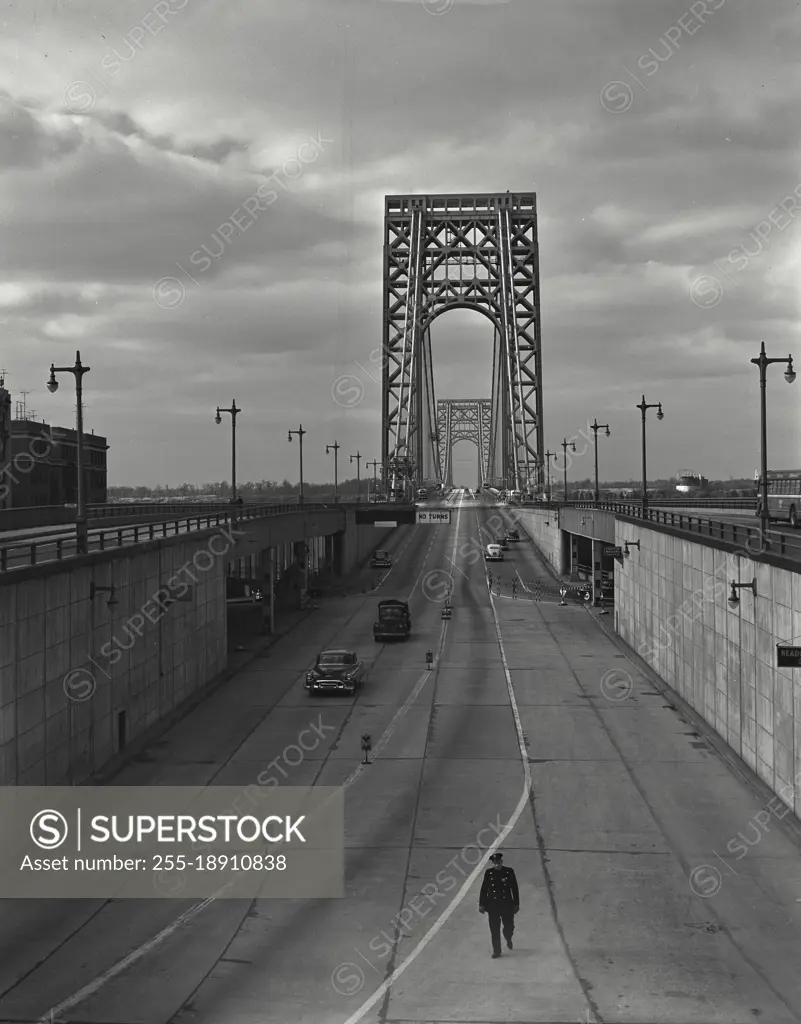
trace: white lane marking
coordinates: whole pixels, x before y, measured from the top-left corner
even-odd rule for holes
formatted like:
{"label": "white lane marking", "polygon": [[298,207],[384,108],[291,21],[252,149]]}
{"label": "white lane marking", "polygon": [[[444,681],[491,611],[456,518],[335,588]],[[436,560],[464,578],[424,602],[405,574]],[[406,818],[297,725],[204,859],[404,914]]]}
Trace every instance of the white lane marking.
{"label": "white lane marking", "polygon": [[452,901],[428,932],[393,973],[359,1009],[346,1020],[343,1024],[358,1024],[369,1010],[379,1001],[433,939],[446,923],[470,891],[477,877],[488,862],[490,857],[514,828],[523,812],[528,805],[531,786],[531,773],[519,711],[509,669],[496,609],[490,593],[490,599],[495,629],[516,729],[524,776],[524,788],[517,806],[507,825],[476,866]]}
{"label": "white lane marking", "polygon": [[[103,987],[149,953],[183,926],[220,898],[234,884],[232,880],[215,893],[191,907],[149,940],[78,991],[47,1011],[44,1019],[55,1019],[97,993]],[[419,695],[433,672],[426,670],[420,677],[408,698],[396,713],[372,751],[373,760],[384,749],[400,722]],[[343,784],[343,789],[348,788],[360,777],[365,766],[359,765]],[[444,621],[440,636],[440,647],[448,624]],[[457,538],[458,534],[458,519],[457,515]]]}
{"label": "white lane marking", "polygon": [[396,567],[407,546],[408,546],[419,527],[416,526],[414,530],[411,531],[406,541],[394,557],[393,563],[388,570],[384,572],[381,580],[376,587],[372,588],[372,592],[378,591],[388,577]]}

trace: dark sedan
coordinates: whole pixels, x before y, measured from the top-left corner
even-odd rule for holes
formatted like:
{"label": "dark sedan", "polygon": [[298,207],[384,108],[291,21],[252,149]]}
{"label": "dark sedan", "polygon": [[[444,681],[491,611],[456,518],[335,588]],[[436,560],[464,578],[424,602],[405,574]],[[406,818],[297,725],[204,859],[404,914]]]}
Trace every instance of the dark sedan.
{"label": "dark sedan", "polygon": [[391,568],[393,563],[392,558],[388,551],[384,550],[376,550],[370,560],[369,564],[371,568]]}
{"label": "dark sedan", "polygon": [[305,687],[311,694],[327,692],[355,694],[356,689],[363,687],[365,668],[355,652],[343,650],[332,650],[320,653],[313,669],[307,673]]}

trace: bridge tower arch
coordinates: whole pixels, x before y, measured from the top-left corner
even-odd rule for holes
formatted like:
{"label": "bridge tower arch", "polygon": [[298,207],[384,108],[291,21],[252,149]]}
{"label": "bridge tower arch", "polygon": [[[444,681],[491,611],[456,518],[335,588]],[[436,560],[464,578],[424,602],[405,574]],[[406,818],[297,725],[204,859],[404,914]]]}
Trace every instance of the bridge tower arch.
{"label": "bridge tower arch", "polygon": [[409,488],[424,480],[442,480],[445,465],[434,385],[430,327],[436,315],[459,306],[487,314],[495,328],[491,396],[490,451],[487,482],[519,490],[540,489],[543,482],[543,436],[539,269],[536,202],[534,193],[387,196],[385,200],[382,404],[382,459],[386,479]]}

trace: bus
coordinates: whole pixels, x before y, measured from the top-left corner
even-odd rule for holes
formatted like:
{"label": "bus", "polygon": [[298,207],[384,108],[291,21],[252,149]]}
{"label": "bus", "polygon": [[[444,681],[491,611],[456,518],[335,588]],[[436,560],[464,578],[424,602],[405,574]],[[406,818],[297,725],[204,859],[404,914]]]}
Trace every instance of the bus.
{"label": "bus", "polygon": [[[793,529],[797,528],[801,514],[801,470],[777,470],[767,472],[768,510],[769,518],[787,522]],[[761,514],[762,493],[761,486],[761,475],[758,470],[755,476],[758,491],[758,514]]]}

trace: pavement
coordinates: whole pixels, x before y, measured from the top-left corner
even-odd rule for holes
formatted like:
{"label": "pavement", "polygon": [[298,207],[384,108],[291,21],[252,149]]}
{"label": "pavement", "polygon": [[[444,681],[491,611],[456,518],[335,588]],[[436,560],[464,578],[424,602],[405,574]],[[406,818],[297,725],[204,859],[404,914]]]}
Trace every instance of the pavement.
{"label": "pavement", "polygon": [[[450,525],[399,529],[392,542],[398,560],[377,591],[329,599],[288,635],[261,652],[113,780],[114,785],[252,785],[269,764],[284,765],[283,785],[346,785],[346,895],[343,899],[3,901],[1,906],[0,1021],[71,1021],[95,1024],[459,1024],[607,1022],[611,1024],[784,1024],[801,1021],[801,861],[793,834],[765,810],[756,781],[736,775],[704,736],[703,727],[665,697],[593,611],[510,594],[511,575],[553,581],[530,542],[516,543],[492,573],[503,580],[500,597],[488,591],[479,525],[504,512],[457,501]],[[513,950],[492,961],[487,919],[476,912],[485,859],[499,842],[519,881],[521,899]],[[318,649],[354,647],[369,663],[368,681],[355,698],[308,697],[302,680]],[[371,631],[377,597],[409,598],[413,624],[407,644],[376,644]],[[311,722],[320,724],[320,742],[291,766],[284,754]],[[373,763],[360,769],[362,733],[373,736]],[[453,618],[440,617],[449,584]],[[425,669],[428,649],[436,656],[433,671]]]}

